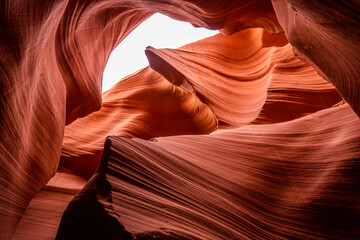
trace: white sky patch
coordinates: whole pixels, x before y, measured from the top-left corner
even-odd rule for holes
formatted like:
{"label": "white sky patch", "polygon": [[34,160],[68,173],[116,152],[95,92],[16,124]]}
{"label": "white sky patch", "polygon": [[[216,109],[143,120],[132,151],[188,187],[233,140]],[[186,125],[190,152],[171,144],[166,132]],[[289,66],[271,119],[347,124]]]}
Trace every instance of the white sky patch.
{"label": "white sky patch", "polygon": [[103,78],[103,84],[102,91],[104,92],[111,88],[116,83],[124,77],[148,65],[148,62],[144,52],[147,46],[151,46],[157,48],[177,48],[189,43],[194,42],[207,37],[212,36],[219,32],[201,28],[195,28],[189,23],[174,20],[162,14],[156,13],[133,30],[113,51],[110,56],[104,71]]}

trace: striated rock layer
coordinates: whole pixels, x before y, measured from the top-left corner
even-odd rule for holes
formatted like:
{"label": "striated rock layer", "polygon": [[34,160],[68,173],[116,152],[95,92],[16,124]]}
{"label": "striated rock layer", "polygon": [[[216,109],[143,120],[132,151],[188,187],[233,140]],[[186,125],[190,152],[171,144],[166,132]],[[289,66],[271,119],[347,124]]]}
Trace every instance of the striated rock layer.
{"label": "striated rock layer", "polygon": [[[227,193],[222,192],[228,185],[227,180],[214,182],[210,174],[206,182],[219,189],[206,189],[206,193],[220,193],[225,196],[221,201],[214,196],[214,203],[219,203],[220,212],[213,212],[213,204],[193,205],[190,213],[175,215],[167,226],[157,214],[153,224],[145,224],[146,220],[126,218],[120,223],[107,215],[113,205],[114,211],[124,215],[116,198],[102,210],[109,199],[100,197],[116,190],[104,185],[104,192],[94,198],[95,209],[81,213],[96,214],[101,210],[100,216],[110,221],[108,225],[102,225],[104,232],[110,226],[118,226],[114,234],[124,234],[128,237],[147,237],[141,232],[154,231],[165,237],[160,227],[171,228],[172,233],[167,238],[191,237],[241,238],[259,234],[270,237],[332,237],[358,237],[358,191],[355,159],[359,158],[358,124],[349,106],[359,115],[359,38],[359,3],[336,1],[331,2],[286,0],[225,1],[179,0],[160,1],[156,0],[23,1],[5,0],[0,3],[0,239],[53,238],[62,210],[85,180],[74,176],[76,189],[68,185],[68,177],[55,188],[46,183],[57,171],[59,163],[77,175],[89,178],[100,161],[103,143],[108,134],[147,139],[153,137],[186,134],[207,134],[219,128],[244,127],[218,134],[234,134],[234,139],[224,139],[211,143],[215,135],[179,137],[186,150],[191,147],[192,139],[199,139],[196,153],[227,151],[222,153],[224,163],[239,159],[231,153],[252,154],[252,150],[263,151],[244,165],[253,169],[263,171],[270,169],[270,174],[252,175],[245,180],[254,181],[256,196],[267,200],[262,206],[248,198],[241,182],[230,185]],[[222,34],[176,49],[158,49],[150,48],[146,51],[152,68],[148,67],[123,80],[106,94],[102,105],[101,81],[106,62],[112,50],[136,27],[156,11],[194,25],[219,30]],[[139,146],[136,159],[125,156],[129,164],[148,158],[145,154],[147,145],[154,147],[163,145],[137,140],[116,140],[123,144],[136,142]],[[292,190],[274,188],[279,195],[275,198],[268,198],[273,177],[278,184],[295,183],[291,186],[305,191],[305,197],[297,199]],[[251,165],[268,158],[285,166],[278,175],[272,164]],[[250,203],[229,215],[224,198],[234,204]],[[286,159],[293,159],[301,174],[284,175],[292,166]],[[181,185],[177,194],[187,201],[193,194]],[[183,165],[197,159],[193,151],[189,151],[189,158],[181,156]],[[248,137],[247,129],[266,136],[261,140]],[[174,147],[174,152],[165,157],[171,164],[180,153]],[[340,99],[337,90],[349,105],[332,108]],[[192,185],[205,180],[194,173],[194,178],[185,182]],[[219,163],[213,170],[210,163],[209,169],[200,168],[214,174],[224,166]],[[221,174],[228,177],[237,167],[223,169]],[[244,149],[240,143],[249,139],[255,145]],[[275,156],[268,155],[269,149],[283,148]],[[198,199],[206,201],[204,192],[198,190]],[[40,231],[39,236],[29,236],[32,229]],[[234,151],[230,145],[233,141],[241,145]],[[211,215],[215,224],[209,226],[207,213]],[[146,209],[145,196],[138,199]],[[63,226],[58,237],[67,236]],[[98,173],[110,174],[103,166]],[[270,220],[263,210],[275,215]],[[232,225],[234,217],[242,227]],[[171,189],[163,188],[164,194],[171,194]],[[61,194],[65,190],[71,189],[71,195]],[[188,208],[187,202],[181,202],[181,208]],[[240,174],[255,174],[243,169]],[[151,181],[148,175],[142,175],[143,179]],[[98,191],[91,181],[88,186]],[[267,208],[269,201],[276,209]],[[291,131],[300,131],[301,138]],[[297,204],[304,204],[303,213]],[[319,113],[313,113],[326,108],[330,108]],[[294,152],[287,147],[295,146]],[[119,180],[114,176],[113,184]]]}
{"label": "striated rock layer", "polygon": [[282,31],[269,0],[241,1],[230,0],[221,2],[187,1],[122,0],[90,1],[43,1],[35,0],[21,1],[6,0],[0,2],[0,117],[1,121],[0,132],[1,136],[0,149],[1,178],[0,189],[3,195],[0,199],[0,238],[7,239],[11,237],[21,216],[32,197],[55,173],[58,165],[64,125],[101,108],[101,78],[107,60],[114,47],[118,44],[139,24],[155,12],[161,12],[179,20],[187,21],[197,26],[218,29],[227,34],[233,33],[245,28],[262,27],[272,32],[277,33]]}
{"label": "striated rock layer", "polygon": [[229,36],[216,35],[182,47],[178,49],[156,49],[149,47],[145,52],[148,57],[150,66],[175,85],[182,86],[195,92],[203,102],[210,107],[219,120],[219,128],[233,128],[248,124],[258,118],[260,111],[262,118],[255,122],[269,123],[280,122],[295,119],[331,106],[342,100],[333,86],[319,76],[312,67],[295,57],[284,35],[271,35],[262,29],[248,29]]}
{"label": "striated rock layer", "polygon": [[276,0],[272,0],[278,19],[282,26],[289,41],[293,47],[297,56],[312,64],[324,78],[329,80],[360,117],[360,99],[359,95],[360,89],[360,5],[359,1],[322,1]]}
{"label": "striated rock layer", "polygon": [[288,44],[284,34],[271,36],[265,30],[258,28],[244,30],[230,36],[224,36],[220,34],[184,46],[177,49],[155,49],[149,46],[145,52],[149,60],[150,66],[175,85],[186,88],[190,85],[192,89],[200,98],[205,103],[210,107],[219,120],[220,127],[237,127],[248,123],[255,119],[261,110],[266,99],[268,86],[271,79],[270,72],[274,65],[274,62],[278,59],[271,59],[272,55],[277,48]]}
{"label": "striated rock layer", "polygon": [[130,239],[129,233],[137,239],[151,239],[155,235],[162,239],[252,239],[257,236],[268,239],[340,239],[356,239],[360,237],[360,192],[356,190],[360,188],[360,161],[360,121],[347,104],[341,106],[327,109],[303,118],[279,124],[249,126],[231,130],[223,130],[210,135],[194,136],[178,136],[158,138],[151,141],[113,137],[107,139],[101,165],[93,177],[79,194],[69,205],[63,216],[58,232],[57,239],[97,239],[93,236],[107,236],[107,239],[118,239],[121,235],[125,239]]}
{"label": "striated rock layer", "polygon": [[95,112],[84,118],[77,120],[66,128],[64,138],[60,166],[71,169],[80,175],[88,178],[91,177],[99,163],[102,154],[104,142],[108,135],[117,135],[127,137],[140,137],[145,139],[149,139],[158,136],[164,136],[184,134],[202,134],[209,133],[217,129],[217,120],[208,106],[201,102],[195,94],[173,85],[156,72],[149,67],[147,67],[120,81],[111,89],[103,94],[103,105],[100,111]]}
{"label": "striated rock layer", "polygon": [[299,118],[323,109],[328,108],[343,100],[342,99],[332,84],[320,77],[313,67],[297,58],[291,51],[291,45],[289,44],[273,53],[272,61],[276,60],[273,68],[270,73],[271,80],[267,90],[267,98],[260,113],[253,122],[257,124],[262,123],[275,123],[287,121]]}
{"label": "striated rock layer", "polygon": [[0,155],[1,175],[0,190],[1,194],[0,203],[0,239],[9,239],[14,231],[25,209],[36,192],[40,190],[55,173],[58,166],[65,123],[70,123],[78,117],[82,117],[101,107],[101,83],[102,73],[108,57],[115,46],[133,29],[144,20],[152,14],[148,11],[136,10],[128,7],[126,3],[93,4],[89,1],[26,1],[22,2],[10,1],[1,1],[0,8],[0,56],[0,117],[1,121],[0,130]]}
{"label": "striated rock layer", "polygon": [[284,35],[271,35],[262,29],[247,29],[230,36],[216,35],[182,47],[178,49],[160,49],[148,48],[145,52],[149,58],[150,66],[162,75],[160,75],[148,67],[121,80],[110,90],[103,95],[103,105],[100,110],[78,120],[66,127],[62,149],[60,165],[88,178],[94,173],[102,155],[103,143],[108,135],[114,135],[126,137],[139,137],[145,139],[162,136],[186,134],[199,134],[210,133],[218,128],[232,128],[252,123],[273,123],[295,119],[332,106],[342,100],[332,85],[320,77],[312,67],[295,57]]}
{"label": "striated rock layer", "polygon": [[54,239],[56,236],[57,229],[63,213],[69,203],[79,191],[83,188],[87,181],[84,179],[77,176],[70,172],[58,170],[54,177],[34,196],[21,219],[12,239],[26,240],[37,239]]}

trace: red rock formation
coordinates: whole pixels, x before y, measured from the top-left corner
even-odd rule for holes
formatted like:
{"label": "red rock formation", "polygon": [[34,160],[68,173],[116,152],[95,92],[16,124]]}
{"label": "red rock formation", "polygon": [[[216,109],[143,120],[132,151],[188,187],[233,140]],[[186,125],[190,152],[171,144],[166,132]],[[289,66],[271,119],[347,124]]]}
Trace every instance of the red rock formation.
{"label": "red rock formation", "polygon": [[79,119],[66,128],[62,151],[61,166],[70,169],[87,178],[91,177],[100,161],[103,149],[104,142],[107,136],[114,135],[128,137],[139,137],[148,139],[159,136],[164,136],[184,134],[202,134],[209,133],[217,129],[217,120],[208,106],[201,102],[195,94],[187,91],[170,83],[159,74],[148,67],[147,67],[123,79],[103,95],[103,105],[100,111],[95,112],[84,118]]}
{"label": "red rock formation", "polygon": [[[62,151],[61,165],[87,177],[93,174],[101,158],[104,139],[110,135],[129,137],[140,137],[146,139],[160,136],[209,133],[217,128],[217,118],[221,128],[245,125],[255,120],[256,123],[270,123],[291,120],[334,105],[341,100],[333,86],[318,76],[313,68],[294,57],[289,46],[279,48],[287,43],[283,35],[270,35],[262,29],[248,29],[226,37],[219,34],[185,46],[175,50],[147,48],[146,52],[151,67],[163,75],[169,82],[150,69],[145,69],[122,80],[108,92],[104,94],[102,109],[66,127]],[[267,100],[268,87],[270,83],[270,95]],[[265,99],[267,104],[263,110]],[[258,116],[262,109],[261,117]]]}
{"label": "red rock formation", "polygon": [[331,107],[342,100],[334,86],[319,76],[314,68],[295,57],[291,50],[291,45],[290,44],[278,50],[272,55],[272,60],[275,64],[271,72],[271,81],[267,93],[268,95],[265,103],[259,115],[253,123],[273,123],[282,122],[299,118],[323,109]]}
{"label": "red rock formation", "polygon": [[[256,236],[268,239],[327,239],[331,238],[356,239],[360,237],[360,216],[359,212],[360,192],[354,190],[360,188],[359,161],[360,120],[346,103],[339,107],[330,108],[300,119],[277,124],[249,126],[201,136],[178,136],[158,138],[152,141],[114,137],[109,137],[106,143],[102,163],[97,172],[65,212],[60,225],[57,239],[95,239],[102,234],[115,233],[122,225],[127,232],[123,231],[109,239],[117,239],[121,236],[132,234],[138,239],[156,233],[160,239],[168,239],[164,236],[177,236],[169,239],[250,239]],[[82,216],[84,206],[97,206],[87,217]],[[110,218],[114,223],[103,228],[95,227]]]}
{"label": "red rock formation", "polygon": [[102,73],[111,50],[134,28],[151,14],[149,11],[142,11],[129,8],[127,3],[91,4],[91,2],[63,1],[52,2],[34,1],[17,2],[13,1],[2,1],[0,5],[1,27],[0,43],[1,89],[0,109],[1,113],[1,123],[0,132],[1,136],[0,149],[1,178],[0,191],[2,195],[0,202],[0,239],[7,239],[11,236],[26,207],[36,192],[40,190],[55,173],[58,166],[65,122],[69,123],[101,107],[101,81]]}
{"label": "red rock formation", "polygon": [[145,51],[149,59],[150,66],[176,85],[184,84],[186,89],[190,85],[204,103],[210,107],[219,120],[219,127],[223,128],[236,127],[247,124],[255,120],[262,110],[261,117],[255,122],[272,123],[295,119],[331,106],[342,100],[333,86],[319,76],[314,69],[294,56],[289,45],[285,46],[288,40],[282,35],[272,35],[261,29],[249,29],[237,33],[231,36],[226,37],[219,35],[204,39],[187,45],[175,50],[171,49],[159,49],[149,48]]}
{"label": "red rock formation", "polygon": [[272,0],[275,11],[289,41],[298,57],[312,64],[324,78],[329,80],[360,117],[360,103],[359,99],[360,85],[360,14],[359,2],[345,1],[311,1],[287,0]]}
{"label": "red rock formation", "polygon": [[65,172],[60,170],[55,175],[33,198],[30,203],[21,219],[21,220],[12,238],[21,240],[24,239],[30,240],[31,239],[55,239],[57,230],[62,215],[68,204],[79,191],[83,188],[86,183],[86,180],[72,174],[73,173]]}
{"label": "red rock formation", "polygon": [[261,110],[267,95],[267,88],[270,81],[270,71],[274,65],[270,61],[271,54],[276,50],[275,46],[284,46],[287,42],[286,38],[282,35],[267,39],[268,46],[263,47],[262,37],[263,39],[264,29],[248,29],[227,37],[220,34],[184,46],[176,50],[168,49],[163,49],[159,50],[149,47],[146,52],[151,67],[160,73],[170,81],[176,85],[186,84],[191,86],[203,102],[207,104],[218,118],[221,127],[237,127],[248,123],[254,120]]}
{"label": "red rock formation", "polygon": [[234,0],[221,2],[189,1],[171,1],[163,2],[148,0],[128,1],[65,1],[47,2],[35,0],[20,2],[8,0],[0,2],[1,35],[0,40],[1,92],[0,107],[2,123],[0,130],[1,136],[0,153],[2,182],[0,188],[4,195],[0,202],[0,216],[1,220],[0,233],[1,238],[9,238],[14,230],[26,206],[34,195],[55,172],[58,164],[64,125],[99,109],[101,105],[101,76],[110,52],[130,31],[154,12],[162,12],[174,18],[191,22],[195,25],[216,29],[223,29],[223,32],[231,33],[248,27],[264,27],[273,32],[281,31],[270,1],[265,0],[240,2]]}
{"label": "red rock formation", "polygon": [[[91,176],[99,163],[105,139],[108,135],[113,135],[129,137],[140,137],[146,139],[162,136],[185,134],[200,134],[209,133],[217,129],[217,118],[221,124],[243,125],[255,119],[259,113],[266,98],[270,70],[273,65],[269,63],[271,54],[275,49],[271,47],[262,50],[262,44],[263,29],[249,29],[234,35],[226,37],[219,35],[183,47],[178,50],[174,50],[174,57],[182,59],[185,64],[170,61],[181,73],[172,72],[164,74],[164,70],[168,71],[173,67],[163,61],[154,64],[154,57],[147,52],[152,67],[163,74],[169,81],[149,68],[144,69],[122,80],[103,96],[103,105],[100,111],[95,112],[84,118],[78,120],[66,128],[62,151],[61,165],[87,177]],[[280,38],[276,36],[267,42],[273,46]],[[233,60],[223,59],[223,55],[228,55],[232,52]],[[237,72],[226,74],[232,68],[238,68]],[[181,87],[176,87],[171,82]],[[198,95],[203,102],[199,101]]]}
{"label": "red rock formation", "polygon": [[[281,217],[300,202],[305,204],[303,209],[309,210],[309,223],[318,224],[317,233],[309,233],[313,226],[293,224],[306,222],[301,213],[280,229],[268,230],[278,222],[262,224],[270,218],[250,216],[258,221],[252,227],[215,232],[217,227],[208,233],[222,237],[231,232],[245,236],[241,231],[249,231],[254,234],[263,233],[271,237],[271,230],[277,236],[306,237],[330,237],[330,233],[358,238],[358,208],[357,175],[352,173],[359,169],[354,160],[359,158],[358,122],[347,107],[333,108],[311,115],[316,111],[329,107],[340,100],[335,90],[316,75],[313,68],[332,83],[359,116],[359,108],[359,4],[340,2],[321,3],[317,1],[273,0],[274,10],[270,1],[263,0],[249,1],[230,0],[226,1],[179,0],[161,1],[150,0],[62,1],[21,1],[6,0],[0,2],[0,177],[0,239],[20,238],[28,239],[29,230],[38,224],[41,237],[54,236],[58,219],[44,226],[51,216],[57,219],[70,197],[61,194],[62,189],[67,189],[66,182],[50,193],[45,189],[39,191],[55,173],[58,166],[65,125],[74,122],[65,133],[62,164],[81,175],[92,173],[102,151],[102,142],[108,134],[146,138],[169,135],[209,133],[218,126],[216,118],[221,119],[220,127],[252,124],[281,122],[312,114],[304,119],[278,125],[247,126],[234,131],[235,143],[242,142],[237,137],[250,138],[258,147],[238,150],[246,156],[262,146],[272,146],[269,151],[281,145],[295,146],[294,151],[285,147],[270,159],[286,164],[281,156],[302,156],[315,173],[303,172],[310,178],[288,179],[288,183],[299,183],[313,201],[297,200],[292,190],[280,189],[277,205],[284,208],[274,213]],[[154,12],[160,12],[179,20],[187,21],[196,26],[218,29],[224,34],[234,34],[227,37],[219,36],[175,50],[150,50],[160,56],[163,62],[159,65],[150,58],[152,64],[165,78],[148,68],[128,78],[138,83],[126,80],[104,96],[105,102],[100,112],[87,115],[101,108],[101,81],[103,69],[112,50],[131,31]],[[241,84],[228,79],[237,78],[250,69],[255,69],[249,76],[257,76],[252,83],[260,83],[248,93],[252,102],[248,107],[235,99],[245,95],[236,90]],[[195,143],[200,152],[206,150],[221,151],[220,147],[230,153],[240,153],[232,150],[232,140],[214,141],[222,145],[209,147],[210,142]],[[254,27],[261,27],[273,33],[284,31],[298,56],[310,63],[312,67],[294,58],[285,44],[283,35],[274,36]],[[272,176],[284,176],[271,173],[257,178],[259,197],[268,194],[266,180]],[[123,225],[133,233],[148,230],[137,228],[137,222],[128,218]],[[206,79],[196,78],[194,69],[201,70],[201,74],[215,73],[213,83]],[[188,66],[179,61],[179,56],[191,61],[191,51],[197,53],[198,61]],[[234,71],[234,65],[225,63],[229,57],[250,68]],[[222,220],[215,223],[226,227],[232,220],[214,212],[213,218]],[[181,234],[205,236],[194,224],[194,232],[187,227]],[[126,232],[119,223],[106,215],[100,215],[119,228],[113,233]],[[259,141],[244,133],[249,129],[260,136],[262,131],[267,137]],[[214,137],[175,137],[187,141],[183,145],[190,147],[193,138],[204,140]],[[52,209],[51,199],[59,195],[53,215],[48,216],[43,212]],[[315,131],[306,132],[302,126],[308,126],[307,122],[321,126]],[[304,130],[300,143],[290,143],[297,135],[296,128]],[[159,101],[171,101],[170,106],[165,103],[149,102],[147,96],[154,94]],[[145,148],[138,151],[139,159],[130,159],[129,164],[141,160]],[[192,219],[178,219],[172,226],[179,226]],[[346,217],[334,209],[339,206],[343,212],[353,210]],[[83,134],[81,124],[87,122],[89,133]],[[173,67],[167,76],[162,64]],[[254,68],[244,56],[256,59]],[[335,217],[339,219],[342,230],[333,224]],[[279,142],[280,130],[289,133]],[[94,202],[100,211],[103,206],[96,197]],[[175,117],[178,121],[173,125],[166,119]],[[259,162],[267,152],[258,155],[255,162]],[[217,104],[217,99],[226,99],[226,104]],[[205,86],[213,91],[221,94],[206,93]],[[226,168],[223,174],[227,176],[233,169]],[[202,179],[194,179],[189,184],[194,184]],[[267,169],[267,165],[260,166],[256,169]],[[119,106],[127,111],[115,111]],[[167,113],[162,116],[155,116],[158,112]],[[151,148],[155,143],[144,142]],[[178,196],[191,197],[184,192]],[[214,45],[206,49],[204,43]],[[199,54],[199,47],[207,50]],[[245,118],[239,119],[242,110]],[[131,143],[137,140],[120,140]],[[289,205],[284,204],[287,195]],[[331,196],[339,196],[339,202]],[[193,210],[201,213],[203,208]],[[245,55],[236,55],[243,50]],[[220,78],[226,74],[231,78]],[[121,116],[120,124],[115,120]],[[96,185],[93,191],[100,191]],[[243,209],[245,213],[253,209]],[[186,84],[178,85],[179,80]],[[24,211],[33,198],[31,205]],[[19,228],[15,231],[21,218]],[[286,235],[279,234],[283,230]]]}

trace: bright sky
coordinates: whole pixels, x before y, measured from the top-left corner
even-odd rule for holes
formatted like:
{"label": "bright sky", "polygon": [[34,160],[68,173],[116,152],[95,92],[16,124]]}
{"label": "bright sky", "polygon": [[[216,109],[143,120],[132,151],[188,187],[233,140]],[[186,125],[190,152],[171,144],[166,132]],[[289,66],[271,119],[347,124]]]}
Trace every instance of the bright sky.
{"label": "bright sky", "polygon": [[177,48],[186,44],[214,35],[219,32],[200,28],[195,28],[189,23],[174,20],[162,14],[157,13],[145,21],[130,33],[113,51],[110,56],[103,75],[103,92],[107,91],[113,85],[124,77],[148,65],[148,62],[144,52],[147,46],[151,46],[157,48]]}

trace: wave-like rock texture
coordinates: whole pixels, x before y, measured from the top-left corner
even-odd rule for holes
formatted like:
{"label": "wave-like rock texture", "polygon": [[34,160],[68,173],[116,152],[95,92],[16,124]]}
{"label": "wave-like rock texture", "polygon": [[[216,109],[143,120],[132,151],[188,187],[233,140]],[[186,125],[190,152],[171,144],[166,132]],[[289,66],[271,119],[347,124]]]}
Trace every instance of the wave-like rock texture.
{"label": "wave-like rock texture", "polygon": [[113,3],[105,4],[80,1],[26,1],[22,2],[10,1],[1,1],[0,10],[1,33],[0,38],[0,80],[0,117],[1,121],[0,130],[1,139],[0,146],[0,155],[1,175],[0,191],[2,196],[0,200],[0,239],[9,239],[29,202],[36,192],[40,190],[55,173],[58,167],[65,123],[70,123],[78,117],[82,117],[101,107],[101,81],[106,62],[112,50],[128,33],[149,16],[151,12],[132,9],[125,3]]}
{"label": "wave-like rock texture", "polygon": [[258,124],[283,122],[299,118],[330,107],[343,100],[332,84],[320,77],[314,68],[296,57],[291,50],[291,45],[289,44],[284,47],[276,51],[272,56],[272,60],[275,64],[270,73],[270,83],[267,90],[267,98],[259,115],[253,122]]}
{"label": "wave-like rock texture", "polygon": [[[248,123],[254,120],[258,115],[266,99],[268,86],[270,81],[270,72],[274,64],[271,60],[272,53],[277,50],[276,46],[283,46],[287,44],[287,40],[283,34],[271,36],[262,29],[252,29],[244,30],[230,36],[224,36],[220,34],[184,46],[178,49],[164,49],[158,50],[149,46],[145,52],[149,60],[150,66],[161,74],[171,82],[178,86],[185,85],[184,88],[190,85],[201,99],[205,103],[211,108],[218,119],[221,127],[237,127]],[[267,36],[265,45],[263,42],[263,35]]]}
{"label": "wave-like rock texture", "polygon": [[[64,137],[60,164],[86,177],[91,177],[100,161],[104,141],[108,135],[114,135],[128,137],[139,137],[145,139],[162,136],[186,134],[200,134],[209,133],[217,129],[219,119],[221,125],[243,125],[252,121],[256,118],[261,110],[266,98],[267,87],[270,80],[270,70],[274,64],[269,63],[271,54],[275,51],[278,43],[282,45],[286,44],[286,40],[283,35],[270,37],[266,40],[267,48],[263,47],[263,35],[267,33],[261,29],[249,29],[227,37],[220,34],[183,47],[179,50],[173,50],[175,57],[182,59],[182,63],[172,63],[171,67],[165,61],[154,63],[154,57],[149,57],[151,66],[164,75],[166,79],[162,76],[148,67],[121,80],[110,90],[103,95],[103,104],[101,109],[84,118],[79,119],[66,127]],[[185,77],[175,72],[164,74],[164,69],[170,71],[173,66],[180,68]]]}
{"label": "wave-like rock texture", "polygon": [[110,135],[116,135],[130,138],[135,137],[140,137],[144,139],[149,139],[153,137],[186,134],[207,134],[217,129],[217,120],[210,108],[199,100],[196,94],[175,86],[149,67],[147,67],[119,81],[112,89],[103,94],[103,104],[100,111],[95,112],[84,118],[79,119],[70,125],[66,127],[62,150],[62,153],[60,165],[75,172],[80,175],[88,178],[92,176],[100,162],[104,144],[106,137]]}
{"label": "wave-like rock texture", "polygon": [[137,26],[155,12],[160,12],[177,19],[190,22],[194,25],[215,29],[222,29],[223,33],[230,34],[249,27],[263,27],[274,33],[283,31],[277,20],[270,0],[244,1],[229,0],[225,1],[178,0],[166,1],[148,0],[64,1],[47,1],[33,0],[21,1],[5,0],[0,2],[0,105],[0,133],[1,137],[0,148],[1,181],[0,188],[1,195],[0,204],[0,239],[7,239],[11,237],[21,216],[32,197],[55,173],[58,165],[64,126],[79,118],[101,108],[101,84],[102,74],[111,51]]}
{"label": "wave-like rock texture", "polygon": [[314,1],[286,0],[272,0],[278,19],[282,26],[289,41],[293,47],[297,56],[310,63],[316,68],[323,77],[331,82],[360,117],[360,99],[359,95],[360,89],[360,5],[359,1]]}
{"label": "wave-like rock texture", "polygon": [[[284,35],[272,35],[262,29],[248,29],[229,36],[216,35],[184,46],[177,49],[155,49],[149,46],[145,52],[149,60],[150,66],[175,85],[182,86],[186,89],[196,92],[200,99],[210,107],[219,120],[219,128],[232,128],[248,124],[254,120],[258,123],[271,123],[292,120],[331,106],[342,100],[333,85],[322,79],[312,67],[295,57]],[[257,119],[260,112],[262,117]]]}
{"label": "wave-like rock texture", "polygon": [[97,239],[91,236],[106,236],[110,239],[117,239],[121,236],[128,240],[130,234],[137,239],[151,239],[155,235],[162,239],[251,239],[255,238],[278,239],[356,239],[360,237],[360,194],[358,190],[360,186],[360,121],[347,104],[324,110],[303,118],[283,123],[264,125],[254,125],[231,130],[222,130],[209,135],[163,137],[150,141],[117,137],[109,137],[106,142],[102,162],[97,172],[81,192],[69,205],[63,216],[56,239]]}
{"label": "wave-like rock texture", "polygon": [[100,161],[104,142],[107,136],[112,135],[127,137],[139,137],[145,139],[162,136],[186,134],[200,134],[209,133],[217,129],[219,123],[220,128],[231,128],[252,123],[271,123],[292,120],[331,106],[342,100],[333,86],[321,78],[312,67],[298,59],[293,54],[284,35],[271,35],[262,29],[247,29],[230,36],[216,35],[182,47],[178,49],[165,49],[159,50],[149,47],[146,51],[151,67],[160,73],[160,75],[148,67],[123,79],[103,95],[103,105],[100,110],[78,120],[66,127],[62,149],[60,165],[86,177],[91,177]]}
{"label": "wave-like rock texture", "polygon": [[[89,177],[101,157],[103,140],[109,134],[146,138],[182,134],[206,134],[218,128],[250,124],[257,125],[234,131],[235,136],[247,138],[242,132],[249,128],[260,134],[274,128],[270,138],[256,143],[274,146],[283,128],[260,124],[282,122],[312,114],[300,121],[304,124],[308,121],[317,126],[327,123],[334,127],[325,132],[306,132],[305,139],[292,153],[313,161],[328,160],[313,173],[304,172],[313,177],[321,170],[327,171],[322,176],[331,180],[322,190],[314,187],[316,196],[308,193],[320,207],[308,217],[316,224],[315,217],[320,216],[320,231],[330,230],[328,234],[320,232],[319,236],[330,237],[330,233],[341,234],[339,228],[322,219],[326,214],[332,219],[332,212],[337,205],[331,194],[341,193],[335,180],[338,173],[344,184],[359,179],[349,173],[358,170],[357,165],[337,163],[354,154],[353,160],[359,156],[356,140],[358,125],[343,118],[350,115],[350,110],[340,107],[312,115],[316,111],[330,107],[340,100],[334,88],[315,73],[314,68],[334,85],[354,110],[359,114],[359,3],[333,1],[325,4],[318,1],[273,0],[274,9],[270,0],[241,1],[191,0],[125,0],[51,1],[29,0],[25,1],[3,0],[0,4],[0,224],[0,239],[20,238],[27,239],[30,230],[38,224],[39,237],[53,237],[60,213],[70,197],[56,194],[67,188],[65,182],[51,193],[40,190],[57,171],[60,157],[65,125],[72,123],[79,128],[70,127],[66,132],[61,163],[79,175]],[[147,67],[130,77],[105,95],[102,109],[101,79],[108,58],[112,50],[136,27],[155,12],[161,12],[175,19],[186,21],[198,26],[219,30],[228,37],[219,36],[175,50],[149,50],[161,56],[164,66],[171,66],[172,75],[166,75],[161,66],[151,63],[159,74]],[[223,75],[239,77],[238,66],[225,63],[235,58],[247,66],[243,71],[253,68],[245,85],[262,82],[248,92],[253,108],[233,100],[242,95],[235,89],[241,83],[231,81],[217,82]],[[357,232],[350,229],[356,225],[358,209],[354,207],[348,217],[337,216],[342,225],[349,221],[348,227],[344,226],[344,236],[357,237]],[[312,226],[295,226],[305,214],[294,215],[293,224],[285,233],[294,237],[299,232],[308,233]],[[255,26],[273,33],[279,33],[284,30],[297,55],[310,63],[311,67],[293,56],[282,35],[273,36]],[[343,189],[345,198],[349,200],[347,211],[353,203],[346,197],[351,195],[356,202],[358,185],[346,185],[349,189]],[[197,227],[191,232],[186,226],[180,234],[192,237],[198,233],[200,238],[204,236]],[[289,131],[306,130],[292,122],[279,124]],[[120,228],[116,230],[131,237],[117,222],[106,214],[101,216]],[[106,192],[106,185],[104,192],[94,198],[94,214],[105,206],[96,203]],[[228,105],[216,106],[216,99],[230,99],[234,109]],[[136,224],[128,219],[123,224],[134,235]],[[214,80],[206,79],[201,83],[195,76],[200,73],[212,75]],[[249,224],[265,226],[260,218],[255,213],[263,210],[261,206],[253,212],[257,222]],[[290,140],[298,135],[285,135],[282,145],[293,146]],[[232,55],[244,51],[250,59],[254,59],[253,65],[244,58]],[[287,210],[286,206],[276,202],[275,206],[284,206],[277,216],[284,216]],[[241,116],[241,109],[252,116],[239,119],[230,115]],[[77,119],[85,116],[81,123],[88,124],[88,135]],[[260,153],[255,162],[272,157]],[[308,153],[305,146],[324,149]],[[195,61],[190,65],[183,65],[182,58]],[[199,142],[199,153],[209,148]],[[263,183],[254,186],[268,187],[265,173]],[[212,145],[209,152],[222,150],[218,146]],[[48,217],[44,211],[57,208]],[[231,140],[222,144],[230,144],[226,149],[231,153]],[[50,204],[52,198],[57,198],[55,207]],[[224,227],[232,222],[231,218],[223,222]],[[118,140],[131,143],[140,140]],[[214,219],[223,218],[220,211]],[[169,223],[186,225],[181,218],[178,223]],[[272,220],[264,217],[270,227]],[[204,141],[213,137],[198,137]],[[252,147],[244,151],[251,155]],[[201,48],[209,53],[199,54]],[[196,137],[179,138],[185,141]],[[239,38],[247,49],[238,43]],[[213,92],[206,92],[205,85]],[[97,114],[86,116],[100,109]],[[352,194],[346,195],[352,186]],[[156,143],[143,142],[152,146]],[[104,208],[111,209],[111,203]],[[217,91],[224,96],[216,96]],[[149,101],[155,96],[157,101]],[[311,139],[319,139],[315,144]],[[231,174],[231,169],[223,175]],[[317,196],[325,196],[318,201]],[[202,42],[213,46],[207,47]],[[180,79],[184,84],[177,84]],[[25,210],[33,198],[31,205]],[[100,201],[106,203],[106,198]]]}

